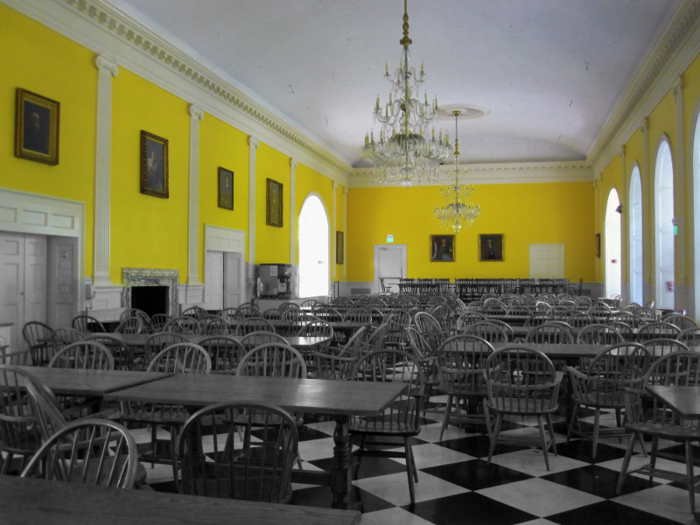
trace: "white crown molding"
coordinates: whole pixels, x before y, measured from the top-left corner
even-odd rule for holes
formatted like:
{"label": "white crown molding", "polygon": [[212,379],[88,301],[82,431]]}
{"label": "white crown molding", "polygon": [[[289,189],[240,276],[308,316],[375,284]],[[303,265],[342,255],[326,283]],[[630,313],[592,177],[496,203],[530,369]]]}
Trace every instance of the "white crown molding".
{"label": "white crown molding", "polygon": [[[524,183],[593,182],[593,169],[584,162],[540,162],[538,163],[512,163],[472,164],[460,165],[460,182],[466,184],[503,184]],[[398,186],[397,184],[389,185],[375,183],[373,168],[354,169],[349,188]],[[454,182],[454,166],[445,165],[440,167],[440,174],[438,182],[422,182],[420,186],[439,186]]]}
{"label": "white crown molding", "polygon": [[683,0],[672,19],[637,75],[630,83],[624,96],[599,134],[597,140],[588,155],[588,163],[593,166],[596,172],[603,170],[619,151],[620,146],[628,141],[634,132],[638,130],[641,122],[649,115],[667,93],[675,87],[679,77],[697,56],[700,51],[700,0]]}
{"label": "white crown molding", "polygon": [[108,51],[116,63],[183,99],[194,103],[205,111],[234,126],[246,134],[254,135],[261,141],[341,184],[347,184],[350,165],[262,106],[220,76],[204,67],[194,59],[104,0],[0,0],[5,4],[97,53]]}

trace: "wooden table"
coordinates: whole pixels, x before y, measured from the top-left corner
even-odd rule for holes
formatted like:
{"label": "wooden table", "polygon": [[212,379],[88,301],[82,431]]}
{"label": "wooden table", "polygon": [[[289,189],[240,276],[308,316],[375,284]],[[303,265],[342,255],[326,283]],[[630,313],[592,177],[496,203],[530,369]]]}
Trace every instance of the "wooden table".
{"label": "wooden table", "polygon": [[273,404],[293,411],[326,414],[331,415],[336,421],[334,454],[335,464],[330,473],[295,471],[294,481],[316,484],[330,484],[333,495],[333,507],[346,509],[355,506],[349,503],[349,493],[351,486],[349,463],[351,451],[347,424],[350,415],[369,416],[379,415],[407,386],[400,383],[357,382],[310,379],[295,379],[197,374],[181,374],[176,376],[107,394],[104,399],[122,401],[141,401],[146,400],[156,403],[179,404],[190,407],[202,407],[221,402],[230,401]]}
{"label": "wooden table", "polygon": [[606,345],[586,344],[550,344],[518,343],[491,343],[495,350],[506,348],[517,347],[529,348],[541,351],[551,359],[560,359],[569,362],[574,361],[582,357],[594,357],[605,349]]}
{"label": "wooden table", "polygon": [[21,368],[32,374],[55,393],[62,395],[70,395],[82,397],[100,397],[114,391],[135,386],[165,378],[172,374],[166,373],[110,370],[89,370],[22,366]]}
{"label": "wooden table", "polygon": [[700,387],[688,386],[666,386],[650,385],[645,388],[650,394],[661,401],[679,415],[685,418],[692,419],[696,419],[700,418]]}
{"label": "wooden table", "polygon": [[[288,336],[283,336],[290,346],[300,350],[312,350],[317,347],[330,341],[330,337],[310,337]],[[84,335],[87,337],[91,336],[108,335],[133,348],[144,348],[148,339],[154,334],[125,334],[115,333],[107,334],[91,333]],[[194,344],[199,344],[205,339],[217,336],[191,335],[183,335],[187,340]],[[225,337],[230,337],[239,342],[243,339],[243,336],[235,336],[231,335]]]}
{"label": "wooden table", "polygon": [[351,511],[243,501],[166,493],[144,490],[121,489],[79,484],[31,479],[0,475],[0,521],[5,525],[49,524],[56,525],[128,525],[132,524],[229,525],[233,523],[251,525],[269,525],[275,523],[291,525],[351,525],[359,523],[361,518],[360,513]]}

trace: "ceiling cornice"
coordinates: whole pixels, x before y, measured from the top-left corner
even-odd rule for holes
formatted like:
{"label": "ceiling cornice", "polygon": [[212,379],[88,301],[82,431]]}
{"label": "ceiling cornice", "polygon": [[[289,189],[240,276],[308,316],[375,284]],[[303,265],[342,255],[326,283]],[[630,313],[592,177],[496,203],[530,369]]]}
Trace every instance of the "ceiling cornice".
{"label": "ceiling cornice", "polygon": [[212,72],[153,32],[103,0],[0,0],[7,5],[97,53],[101,53],[150,81],[234,125],[242,131],[249,134],[344,185],[351,170],[350,165],[262,106],[224,79]]}
{"label": "ceiling cornice", "polygon": [[[537,163],[506,163],[470,164],[460,165],[461,171],[460,182],[464,184],[503,184],[528,183],[593,182],[593,169],[584,162],[539,162]],[[348,186],[352,188],[373,187],[387,187],[387,185],[374,182],[373,168],[354,169]],[[439,186],[449,184],[454,181],[454,166],[446,164],[440,167],[440,174],[438,182],[422,182],[420,186]]]}
{"label": "ceiling cornice", "polygon": [[626,143],[653,109],[676,83],[679,75],[683,73],[700,52],[700,0],[683,0],[639,72],[631,82],[622,99],[603,128],[589,154],[587,160],[596,172],[602,171],[619,152],[622,145]]}

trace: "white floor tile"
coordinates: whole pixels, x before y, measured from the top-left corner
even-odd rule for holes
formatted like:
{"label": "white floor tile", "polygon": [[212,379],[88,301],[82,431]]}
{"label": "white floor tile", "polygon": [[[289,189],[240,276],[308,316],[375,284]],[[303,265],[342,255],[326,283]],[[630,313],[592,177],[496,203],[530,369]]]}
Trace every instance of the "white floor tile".
{"label": "white floor tile", "polygon": [[[462,453],[434,444],[424,444],[420,445],[414,445],[412,448],[417,469],[421,469],[476,459],[472,456]],[[405,464],[405,459],[393,459],[396,461]],[[402,448],[397,450],[404,451]]]}
{"label": "white floor tile", "polygon": [[622,504],[627,505],[634,508],[648,512],[685,524],[695,524],[694,518],[690,511],[690,507],[688,493],[685,488],[677,488],[666,485],[662,485],[645,490],[621,496],[612,500]]}
{"label": "white floor tile", "polygon": [[553,473],[564,471],[585,466],[587,463],[563,456],[554,456],[550,451],[549,456],[550,470],[547,471],[541,449],[527,449],[504,454],[494,455],[492,459],[492,463],[534,476],[538,477]]}
{"label": "white floor tile", "polygon": [[431,522],[425,520],[401,508],[396,507],[392,508],[363,514],[361,520],[361,525],[432,525]]}
{"label": "white floor tile", "polygon": [[[397,506],[410,505],[410,498],[407,474],[403,472],[394,474],[374,477],[353,481],[353,484],[362,489]],[[435,477],[423,472],[419,472],[419,482],[415,484],[415,496],[416,502],[424,501],[468,492],[468,490]]]}

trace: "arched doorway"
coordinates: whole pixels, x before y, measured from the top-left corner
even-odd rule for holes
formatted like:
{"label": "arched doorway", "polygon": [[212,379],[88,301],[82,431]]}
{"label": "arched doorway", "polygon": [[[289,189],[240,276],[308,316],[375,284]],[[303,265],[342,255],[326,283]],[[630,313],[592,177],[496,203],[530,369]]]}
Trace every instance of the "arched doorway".
{"label": "arched doorway", "polygon": [[621,294],[621,226],[620,213],[617,211],[620,205],[620,200],[617,190],[612,189],[609,195],[606,208],[605,223],[605,267],[606,295],[614,294]]}
{"label": "arched doorway", "polygon": [[320,198],[314,194],[310,194],[302,206],[299,218],[299,297],[305,297],[328,296],[330,275],[329,255],[329,220],[324,206]]}
{"label": "arched doorway", "polygon": [[639,169],[636,165],[632,171],[631,175],[629,201],[629,240],[630,244],[629,249],[630,273],[630,301],[641,305],[644,304],[643,295],[643,252],[642,209],[642,193],[641,178]]}
{"label": "arched doorway", "polygon": [[656,308],[673,309],[675,304],[674,284],[674,227],[672,222],[674,217],[673,180],[673,168],[670,145],[667,139],[663,139],[660,144],[657,153],[655,171],[655,217],[656,265],[655,269],[656,277]]}

